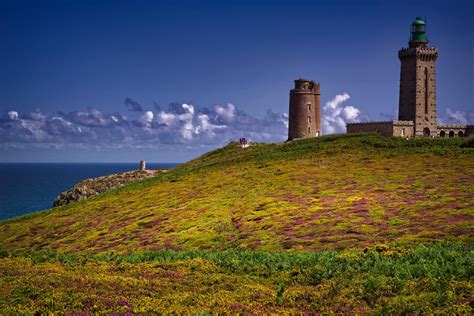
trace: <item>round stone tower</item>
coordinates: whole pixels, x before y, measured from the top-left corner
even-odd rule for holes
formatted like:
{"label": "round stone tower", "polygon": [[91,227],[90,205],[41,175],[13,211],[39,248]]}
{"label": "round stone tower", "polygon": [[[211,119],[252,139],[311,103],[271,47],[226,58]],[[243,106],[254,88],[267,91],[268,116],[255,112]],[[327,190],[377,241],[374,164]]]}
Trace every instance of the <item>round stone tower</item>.
{"label": "round stone tower", "polygon": [[310,80],[299,79],[294,81],[295,83],[295,88],[290,91],[289,114],[289,127],[288,140],[291,140],[304,138],[317,137],[322,135],[321,115],[320,104],[320,84]]}

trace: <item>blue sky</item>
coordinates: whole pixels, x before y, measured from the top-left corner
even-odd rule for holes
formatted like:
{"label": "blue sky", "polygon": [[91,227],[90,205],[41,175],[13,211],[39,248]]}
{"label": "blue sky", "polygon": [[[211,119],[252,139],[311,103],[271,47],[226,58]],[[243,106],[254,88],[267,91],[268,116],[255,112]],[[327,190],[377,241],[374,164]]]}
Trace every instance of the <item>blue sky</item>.
{"label": "blue sky", "polygon": [[[321,83],[322,106],[329,102],[343,109],[349,109],[359,119],[377,120],[395,118],[398,104],[399,63],[396,51],[407,44],[410,24],[416,16],[427,16],[429,43],[441,49],[437,65],[438,116],[445,121],[472,120],[473,98],[473,33],[474,7],[470,1],[140,1],[0,1],[0,70],[0,161],[69,161],[134,162],[141,159],[157,162],[182,162],[243,135],[257,141],[283,141],[286,134],[285,115],[288,111],[288,93],[297,77],[305,77]],[[327,132],[341,132],[340,126],[327,126]]]}

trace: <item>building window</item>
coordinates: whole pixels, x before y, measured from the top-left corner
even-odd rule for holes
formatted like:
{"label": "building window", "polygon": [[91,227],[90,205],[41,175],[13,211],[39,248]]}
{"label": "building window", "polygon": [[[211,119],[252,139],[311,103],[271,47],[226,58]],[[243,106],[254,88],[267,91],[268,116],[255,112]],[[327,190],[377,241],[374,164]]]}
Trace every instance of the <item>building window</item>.
{"label": "building window", "polygon": [[311,110],[311,103],[308,103],[307,106],[307,111],[310,112]]}
{"label": "building window", "polygon": [[405,136],[405,128],[401,128],[400,131],[400,136]]}
{"label": "building window", "polygon": [[311,134],[311,127],[308,127],[308,134]]}
{"label": "building window", "polygon": [[308,116],[307,118],[308,124],[311,124],[311,116]]}

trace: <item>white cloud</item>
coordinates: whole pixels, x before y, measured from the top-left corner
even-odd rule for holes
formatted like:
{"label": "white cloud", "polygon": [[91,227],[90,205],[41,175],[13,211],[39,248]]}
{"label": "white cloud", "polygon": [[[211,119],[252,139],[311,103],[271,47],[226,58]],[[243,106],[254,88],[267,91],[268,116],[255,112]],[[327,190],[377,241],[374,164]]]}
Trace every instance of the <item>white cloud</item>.
{"label": "white cloud", "polygon": [[325,108],[330,109],[338,109],[341,104],[345,101],[349,99],[351,97],[346,93],[345,92],[341,95],[337,95],[331,100],[326,103]]}
{"label": "white cloud", "polygon": [[8,115],[11,120],[17,120],[19,116],[18,113],[19,112],[14,111],[10,111],[9,110]]}
{"label": "white cloud", "polygon": [[157,122],[158,120],[158,122],[169,126],[170,125],[174,122],[176,118],[174,114],[170,113],[167,113],[163,111],[162,111],[158,113]]}
{"label": "white cloud", "polygon": [[469,122],[469,114],[463,111],[455,110],[454,111],[449,108],[446,109],[447,118],[448,122],[453,123],[458,123],[465,124]]}
{"label": "white cloud", "polygon": [[346,120],[353,120],[357,118],[360,113],[360,110],[352,106],[347,106],[343,108],[343,115]]}
{"label": "white cloud", "polygon": [[184,123],[182,127],[180,132],[182,136],[185,141],[189,141],[193,139],[193,125],[191,121],[187,121],[189,122]]}
{"label": "white cloud", "polygon": [[147,124],[151,123],[153,121],[154,115],[152,111],[147,111],[141,116],[140,120],[142,123]]}
{"label": "white cloud", "polygon": [[342,93],[344,94],[337,95],[331,100],[326,103],[322,110],[322,116],[323,134],[344,133],[346,130],[346,126],[347,122],[353,122],[358,121],[361,111],[357,108],[351,105],[345,106],[342,104],[351,97],[346,93]]}
{"label": "white cloud", "polygon": [[186,112],[192,114],[190,115],[194,115],[195,111],[194,113],[194,107],[191,105],[186,104],[182,104],[182,107]]}
{"label": "white cloud", "polygon": [[230,123],[231,122],[235,119],[236,113],[235,107],[234,105],[229,103],[225,106],[216,106],[214,107],[214,111],[217,115],[220,120],[226,123]]}

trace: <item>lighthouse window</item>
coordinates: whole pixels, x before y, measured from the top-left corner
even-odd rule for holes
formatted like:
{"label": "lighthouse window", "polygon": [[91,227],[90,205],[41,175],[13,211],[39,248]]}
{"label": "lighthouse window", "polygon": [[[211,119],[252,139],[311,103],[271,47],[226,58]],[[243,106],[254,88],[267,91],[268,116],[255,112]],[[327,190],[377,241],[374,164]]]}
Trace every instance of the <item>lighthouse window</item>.
{"label": "lighthouse window", "polygon": [[310,112],[311,110],[311,103],[308,103],[307,106],[307,111]]}
{"label": "lighthouse window", "polygon": [[308,123],[309,124],[311,124],[311,116],[309,116],[307,117]]}

